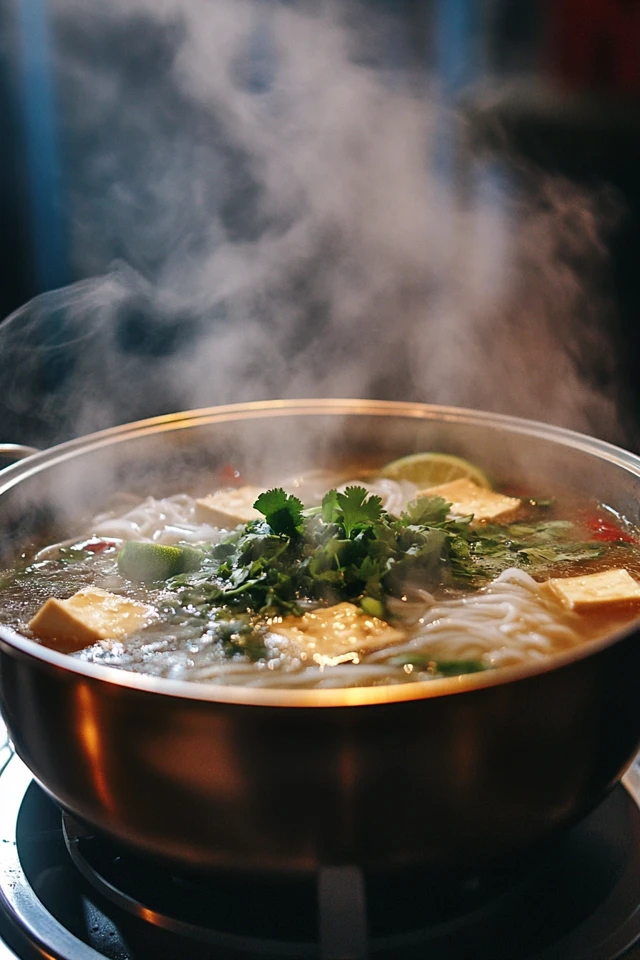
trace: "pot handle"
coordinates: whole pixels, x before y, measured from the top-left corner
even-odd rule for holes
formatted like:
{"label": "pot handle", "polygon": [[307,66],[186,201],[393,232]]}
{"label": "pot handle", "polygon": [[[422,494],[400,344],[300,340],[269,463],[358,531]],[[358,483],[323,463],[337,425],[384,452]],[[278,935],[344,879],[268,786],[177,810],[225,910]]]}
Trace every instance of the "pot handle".
{"label": "pot handle", "polygon": [[14,443],[0,443],[0,458],[6,458],[11,461],[15,461],[23,459],[33,454],[40,452],[38,448]]}

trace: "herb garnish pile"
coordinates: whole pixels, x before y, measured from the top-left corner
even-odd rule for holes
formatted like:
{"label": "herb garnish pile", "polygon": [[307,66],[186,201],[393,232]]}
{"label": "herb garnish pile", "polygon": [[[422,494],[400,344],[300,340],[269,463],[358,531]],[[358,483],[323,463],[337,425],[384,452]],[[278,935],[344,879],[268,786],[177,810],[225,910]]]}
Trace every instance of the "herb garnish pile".
{"label": "herb garnish pile", "polygon": [[302,613],[301,602],[335,603],[346,600],[359,604],[367,614],[388,619],[387,598],[410,596],[413,590],[441,587],[478,588],[511,566],[521,567],[536,576],[561,563],[594,559],[605,555],[610,545],[599,541],[576,542],[573,522],[541,519],[549,502],[532,507],[533,519],[505,525],[472,526],[472,517],[448,519],[450,504],[441,497],[423,497],[410,504],[399,518],[384,512],[381,499],[360,486],[350,486],[343,492],[332,489],[325,496],[320,507],[305,509],[301,501],[279,488],[262,493],[253,505],[265,518],[250,522],[207,550],[199,570],[172,578],[166,586],[176,592],[179,606],[201,615],[215,607],[264,616]]}
{"label": "herb garnish pile", "polygon": [[[19,604],[20,628],[49,596],[63,597],[96,581],[128,596],[139,597],[138,583],[147,584],[146,601],[155,604],[161,616],[139,636],[126,654],[118,653],[118,665],[145,665],[147,646],[166,650],[168,670],[174,669],[176,649],[180,655],[202,657],[203,664],[270,659],[267,617],[302,613],[310,607],[352,601],[369,615],[393,621],[399,610],[392,597],[414,597],[419,589],[442,595],[479,589],[511,565],[522,568],[539,580],[584,571],[584,564],[605,557],[608,564],[626,565],[630,536],[598,515],[572,521],[555,519],[551,500],[525,500],[514,522],[473,524],[473,518],[449,519],[450,504],[440,497],[423,497],[410,504],[399,518],[385,512],[380,498],[355,484],[343,491],[329,490],[320,506],[305,509],[301,501],[279,488],[262,493],[254,503],[262,518],[237,528],[215,544],[165,546],[148,542],[130,541],[118,551],[116,543],[98,538],[61,548],[49,557],[26,560],[0,577],[0,585],[13,617]],[[432,661],[429,652],[392,657],[391,667],[414,667],[413,675],[452,675],[486,668],[480,661]],[[157,670],[163,671],[162,653],[158,653]]]}

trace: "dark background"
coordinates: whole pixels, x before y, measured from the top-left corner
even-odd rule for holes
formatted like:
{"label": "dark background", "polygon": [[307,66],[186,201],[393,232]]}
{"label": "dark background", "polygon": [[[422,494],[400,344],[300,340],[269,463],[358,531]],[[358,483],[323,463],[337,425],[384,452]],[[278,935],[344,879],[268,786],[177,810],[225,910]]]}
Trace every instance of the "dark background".
{"label": "dark background", "polygon": [[[596,191],[605,189],[615,210],[607,233],[611,257],[600,282],[615,307],[605,320],[616,356],[615,389],[628,444],[637,448],[640,431],[640,394],[638,389],[640,284],[640,1],[622,0],[371,0],[361,6],[384,16],[383,26],[369,54],[383,71],[434,80],[441,100],[463,121],[464,136],[456,139],[442,163],[452,165],[455,186],[464,192],[465,174],[473,157],[488,156],[557,174]],[[86,20],[57,0],[0,0],[0,225],[0,316],[5,317],[36,295],[109,271],[115,261],[131,266],[152,285],[164,260],[150,230],[147,244],[132,244],[104,215],[101,197],[107,195],[117,172],[107,166],[96,177],[95,151],[117,146],[120,178],[129,176],[132,194],[145,192],[140,173],[146,143],[118,121],[117,110],[108,126],[93,127],[80,67],[89,64],[100,73],[117,73],[124,96],[161,95],[166,111],[165,141],[170,148],[177,122],[192,130],[197,146],[201,127],[214,142],[228,197],[223,213],[227,229],[241,238],[256,230],[255,187],[245,158],[215,133],[199,110],[170,82],[170,69],[181,37],[178,24],[155,23],[141,13]],[[39,420],[39,396],[53,394],[74,364],[68,347],[55,351],[61,317],[52,316],[24,334],[36,351],[44,340],[52,346],[40,368],[30,367],[31,400],[17,411],[11,404],[2,412],[4,440],[61,440],[51,423]],[[197,335],[197,319],[181,316],[179,339],[169,318],[159,324],[143,292],[124,312],[121,323],[122,348],[141,355],[167,356]],[[118,420],[170,410],[172,397],[149,395],[148,409],[128,403],[124,394]],[[258,90],[268,68],[268,52],[257,50],[246,81]],[[199,246],[198,227],[194,225],[192,243]]]}

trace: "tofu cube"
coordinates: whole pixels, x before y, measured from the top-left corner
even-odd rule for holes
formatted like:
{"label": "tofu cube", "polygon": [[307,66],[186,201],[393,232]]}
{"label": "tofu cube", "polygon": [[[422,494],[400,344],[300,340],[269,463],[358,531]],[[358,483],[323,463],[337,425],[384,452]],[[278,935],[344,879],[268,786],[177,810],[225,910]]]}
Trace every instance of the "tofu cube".
{"label": "tofu cube", "polygon": [[367,615],[353,603],[343,602],[327,608],[321,608],[306,612],[302,617],[288,616],[273,624],[271,634],[267,642],[270,647],[279,647],[281,638],[285,639],[296,655],[305,660],[312,660],[323,667],[349,661],[358,662],[358,653],[375,649],[405,640],[406,634],[375,617]]}
{"label": "tofu cube", "polygon": [[35,636],[63,652],[70,652],[81,649],[102,640],[118,640],[150,623],[157,615],[153,607],[94,587],[82,590],[65,600],[49,598],[28,624]]}
{"label": "tofu cube", "polygon": [[417,497],[429,497],[440,496],[452,504],[450,512],[452,516],[462,517],[473,514],[475,520],[494,520],[513,512],[520,506],[520,499],[506,496],[480,486],[467,478],[463,478],[418,491]]}
{"label": "tofu cube", "polygon": [[640,603],[640,584],[624,569],[614,569],[598,573],[578,577],[554,578],[547,581],[547,585],[556,598],[566,607],[579,612],[585,612],[608,605]]}
{"label": "tofu cube", "polygon": [[230,529],[253,520],[260,519],[262,515],[254,509],[253,504],[262,491],[261,488],[246,485],[238,488],[218,490],[209,496],[195,500],[196,507],[195,514],[198,522],[207,523],[211,525]]}

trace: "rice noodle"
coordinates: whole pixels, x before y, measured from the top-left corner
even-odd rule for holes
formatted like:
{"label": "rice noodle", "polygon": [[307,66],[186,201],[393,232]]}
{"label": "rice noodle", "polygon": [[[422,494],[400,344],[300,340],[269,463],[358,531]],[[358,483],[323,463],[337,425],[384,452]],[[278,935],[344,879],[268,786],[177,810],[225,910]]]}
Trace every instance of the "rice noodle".
{"label": "rice noodle", "polygon": [[[267,639],[268,657],[253,664],[240,659],[222,660],[207,637],[184,639],[177,635],[156,643],[133,644],[130,648],[98,645],[80,653],[81,658],[171,678],[228,685],[239,684],[257,687],[336,688],[416,681],[433,678],[426,665],[431,661],[479,660],[485,667],[498,667],[538,661],[559,650],[577,645],[583,641],[579,627],[580,617],[563,609],[529,574],[514,568],[503,572],[489,585],[476,593],[432,604],[425,608],[406,641],[360,657],[359,662],[321,666],[293,655],[275,630],[272,643]],[[418,657],[426,666],[414,669],[410,663]]]}
{"label": "rice noodle", "polygon": [[[224,533],[220,528],[196,521],[196,509],[195,498],[185,493],[159,499],[149,496],[143,502],[135,501],[128,510],[113,510],[97,515],[92,522],[91,533],[96,536],[121,540],[149,541],[170,545],[180,542],[217,542]],[[355,479],[342,484],[340,489],[357,484],[363,486],[372,494],[380,496],[383,502],[383,508],[394,515],[399,515],[415,495],[417,489],[415,485],[404,481],[399,482],[384,478],[367,482]],[[312,505],[321,501],[323,493],[337,480],[337,475],[326,471],[311,471],[283,482],[284,488],[303,498],[305,503]]]}
{"label": "rice noodle", "polygon": [[367,658],[366,663],[377,663],[404,655],[428,654],[435,660],[480,660],[487,666],[492,666],[521,663],[540,654],[548,655],[559,649],[574,646],[582,641],[578,616],[564,609],[535,580],[522,570],[512,568],[503,572],[489,585],[476,593],[432,605],[419,619],[415,633],[407,643],[395,646],[393,650],[373,653]]}
{"label": "rice noodle", "polygon": [[217,542],[224,533],[221,529],[205,523],[197,522],[195,518],[195,499],[187,494],[179,494],[161,499],[150,497],[124,513],[109,512],[101,514],[94,518],[92,532],[95,536],[125,540],[149,541],[170,545],[180,542],[194,543],[203,542]]}
{"label": "rice noodle", "polygon": [[[409,603],[391,599],[388,607],[405,625],[407,639],[373,652],[357,654],[356,662],[321,665],[302,658],[274,628],[266,636],[266,657],[253,664],[240,655],[228,660],[209,635],[194,633],[192,628],[175,624],[156,634],[152,627],[131,638],[126,647],[105,642],[79,652],[78,657],[160,676],[210,683],[276,687],[335,688],[421,680],[433,677],[432,661],[478,661],[487,668],[534,661],[584,641],[578,616],[567,611],[526,572],[514,568],[505,571],[483,589],[441,601],[423,590]],[[93,535],[120,540],[144,540],[161,544],[217,542],[226,531],[196,521],[195,499],[185,493],[160,499],[149,497],[140,503],[96,516],[90,531]],[[416,493],[415,485],[381,478],[365,482],[359,479],[342,485],[360,484],[382,498],[385,510],[399,515]],[[327,475],[321,471],[282,484],[301,492],[328,488]]]}

